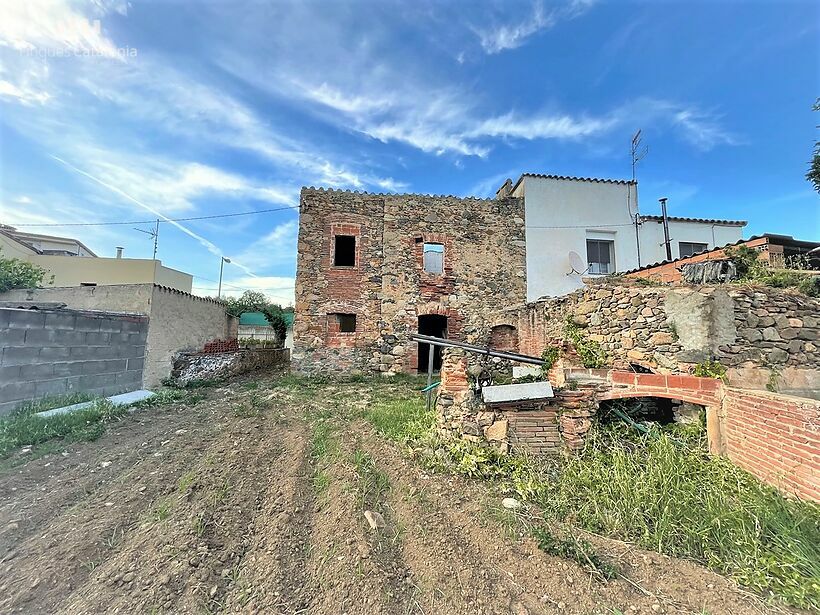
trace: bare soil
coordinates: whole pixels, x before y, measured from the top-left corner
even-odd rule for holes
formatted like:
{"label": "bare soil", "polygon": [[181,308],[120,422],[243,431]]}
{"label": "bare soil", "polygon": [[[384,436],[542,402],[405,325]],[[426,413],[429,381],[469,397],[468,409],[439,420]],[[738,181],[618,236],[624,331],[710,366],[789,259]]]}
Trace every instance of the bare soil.
{"label": "bare soil", "polygon": [[[206,399],[195,404],[136,411],[112,425],[103,437],[0,472],[0,613],[269,613],[362,614],[688,613],[735,614],[784,612],[700,566],[594,536],[586,537],[606,559],[618,564],[627,579],[600,582],[574,562],[544,554],[500,505],[501,496],[484,483],[426,472],[357,416],[375,394],[400,385],[346,384],[310,389],[271,386],[276,376],[263,374],[208,391]],[[382,513],[386,526],[372,531],[363,514],[366,509]],[[331,434],[322,449],[321,433]]]}

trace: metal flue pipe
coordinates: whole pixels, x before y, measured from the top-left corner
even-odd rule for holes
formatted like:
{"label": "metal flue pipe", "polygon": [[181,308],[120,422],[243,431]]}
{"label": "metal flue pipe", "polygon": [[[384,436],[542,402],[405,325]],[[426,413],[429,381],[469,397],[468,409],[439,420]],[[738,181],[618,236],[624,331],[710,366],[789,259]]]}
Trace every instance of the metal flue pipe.
{"label": "metal flue pipe", "polygon": [[510,360],[517,362],[542,366],[544,362],[542,358],[519,354],[505,351],[495,350],[489,347],[485,347],[467,343],[430,336],[418,334],[410,334],[410,339],[417,342],[430,344],[435,346],[460,348],[476,354],[482,354],[487,356]]}

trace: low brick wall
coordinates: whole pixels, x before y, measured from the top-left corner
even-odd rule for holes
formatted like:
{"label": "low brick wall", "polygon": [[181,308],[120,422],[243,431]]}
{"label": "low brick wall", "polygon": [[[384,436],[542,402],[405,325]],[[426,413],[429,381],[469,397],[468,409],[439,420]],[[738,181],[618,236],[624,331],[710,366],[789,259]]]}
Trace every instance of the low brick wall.
{"label": "low brick wall", "polygon": [[439,429],[449,436],[476,442],[484,441],[506,452],[511,447],[537,454],[549,454],[582,449],[601,400],[646,397],[668,398],[705,406],[710,453],[726,456],[739,466],[789,495],[820,502],[820,401],[764,392],[743,390],[726,386],[720,380],[677,374],[648,374],[609,370],[564,369],[562,382],[574,381],[575,388],[556,389],[554,398],[492,405],[484,403],[471,382],[472,367],[480,358],[449,349],[445,352],[441,383],[437,404]]}
{"label": "low brick wall", "polygon": [[175,358],[171,377],[176,381],[182,384],[195,380],[222,379],[261,369],[288,365],[290,360],[290,349],[243,349],[231,352],[185,353],[179,355]]}
{"label": "low brick wall", "polygon": [[117,313],[67,309],[37,310],[0,308],[0,344],[2,351],[0,358],[0,414],[6,414],[27,400],[76,392],[84,392],[96,395],[108,395],[139,389],[142,382],[148,323],[146,316]]}
{"label": "low brick wall", "polygon": [[816,501],[820,501],[820,401],[767,393],[747,391],[727,388],[724,399],[723,416],[725,452],[732,461],[764,481],[776,486],[785,492]]}

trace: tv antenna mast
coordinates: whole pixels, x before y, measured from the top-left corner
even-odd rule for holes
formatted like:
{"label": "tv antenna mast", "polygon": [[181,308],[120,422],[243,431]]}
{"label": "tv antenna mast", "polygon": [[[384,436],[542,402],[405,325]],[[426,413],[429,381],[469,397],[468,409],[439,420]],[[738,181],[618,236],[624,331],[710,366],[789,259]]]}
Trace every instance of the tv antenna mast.
{"label": "tv antenna mast", "polygon": [[[634,218],[638,267],[641,267],[640,242],[640,230],[639,232],[640,220],[637,199],[636,169],[638,164],[648,153],[648,146],[642,145],[642,130],[638,129],[634,134],[631,140],[630,152],[632,176],[632,183],[628,189],[628,211],[630,216]],[[634,187],[636,200],[634,214],[632,213],[631,204],[631,195]]]}
{"label": "tv antenna mast", "polygon": [[637,165],[648,153],[648,146],[642,145],[642,130],[638,129],[632,138],[630,151],[631,155],[632,181],[636,182],[636,169]]}
{"label": "tv antenna mast", "polygon": [[158,240],[160,220],[161,219],[157,219],[155,225],[154,229],[150,230],[146,230],[133,227],[133,231],[134,230],[147,234],[153,238],[153,260],[156,260],[158,245]]}

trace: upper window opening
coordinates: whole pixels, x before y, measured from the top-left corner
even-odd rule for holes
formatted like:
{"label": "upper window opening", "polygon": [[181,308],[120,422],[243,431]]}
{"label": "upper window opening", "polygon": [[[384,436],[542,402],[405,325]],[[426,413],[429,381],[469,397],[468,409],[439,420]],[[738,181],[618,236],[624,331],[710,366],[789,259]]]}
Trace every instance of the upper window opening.
{"label": "upper window opening", "polygon": [[432,243],[424,243],[423,248],[424,271],[429,273],[438,274],[442,274],[444,269],[443,265],[444,259],[444,245]]}
{"label": "upper window opening", "polygon": [[351,267],[355,266],[356,239],[355,236],[343,235],[336,235],[334,243],[334,266]]}
{"label": "upper window opening", "polygon": [[587,251],[588,273],[593,274],[609,274],[615,272],[614,259],[614,241],[608,240],[586,239]]}
{"label": "upper window opening", "polygon": [[344,333],[352,333],[356,331],[356,314],[336,314],[336,316],[339,328],[339,332]]}
{"label": "upper window opening", "polygon": [[685,242],[681,241],[679,244],[679,254],[681,258],[688,257],[708,249],[708,243],[690,242]]}

